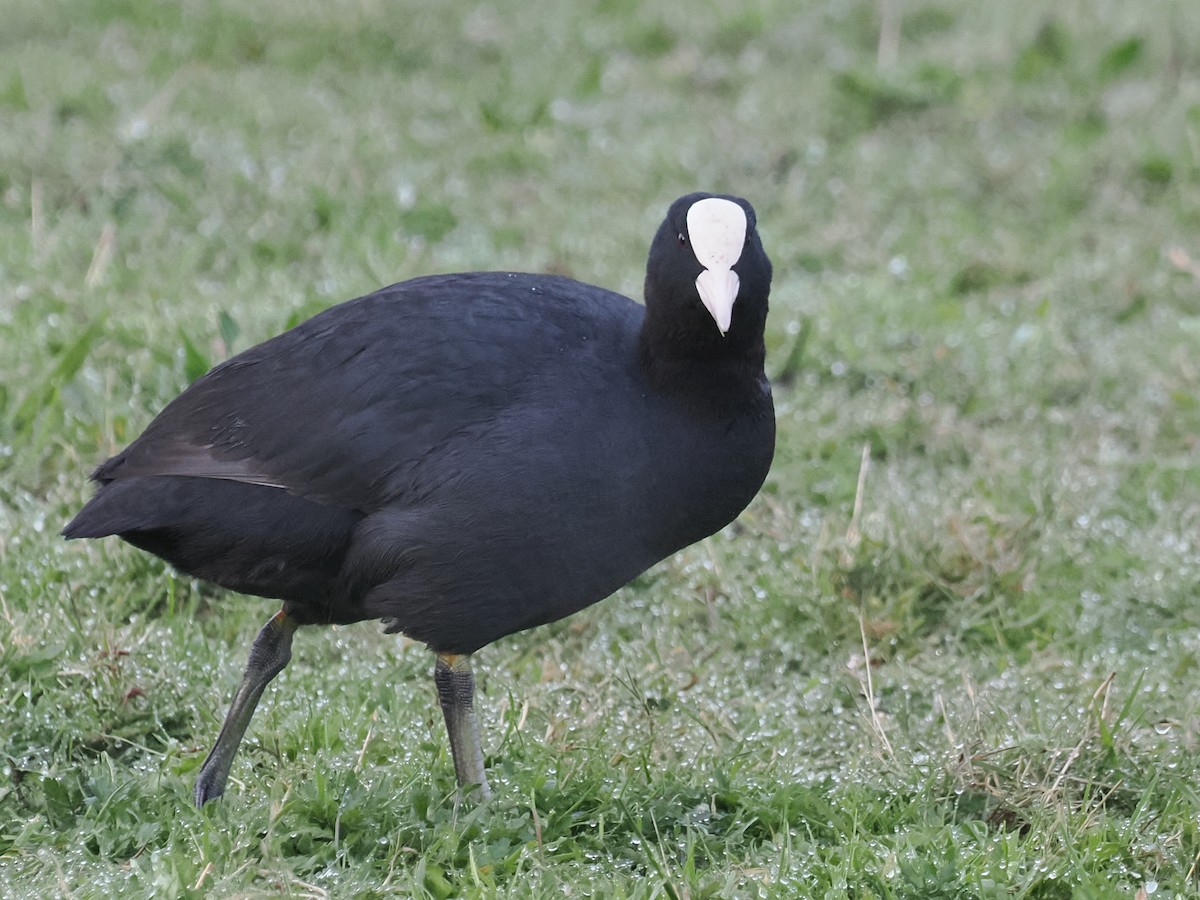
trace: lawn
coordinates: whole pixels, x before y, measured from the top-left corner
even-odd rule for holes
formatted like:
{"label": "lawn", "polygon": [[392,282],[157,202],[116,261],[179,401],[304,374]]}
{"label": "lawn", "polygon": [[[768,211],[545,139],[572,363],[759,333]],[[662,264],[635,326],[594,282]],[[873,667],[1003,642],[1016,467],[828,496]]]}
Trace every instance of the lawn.
{"label": "lawn", "polygon": [[[1200,896],[1200,21],[1193,0],[981,3],[968,0],[812,0],[439,3],[426,0],[0,0],[0,897],[430,897],[1174,898]],[[276,605],[209,588],[114,540],[65,544],[56,533],[88,495],[87,472],[138,434],[158,409],[210,365],[334,303],[419,274],[484,268],[563,273],[638,297],[651,233],[673,198],[698,188],[736,193],[752,201],[776,272],[767,345],[780,431],[768,486],[733,527],[661,564],[605,602],[559,624],[504,639],[476,656],[484,744],[496,798],[459,806],[427,650],[368,625],[300,632],[291,666],[267,691],[221,802],[194,809],[191,785],[242,672],[251,638]]]}

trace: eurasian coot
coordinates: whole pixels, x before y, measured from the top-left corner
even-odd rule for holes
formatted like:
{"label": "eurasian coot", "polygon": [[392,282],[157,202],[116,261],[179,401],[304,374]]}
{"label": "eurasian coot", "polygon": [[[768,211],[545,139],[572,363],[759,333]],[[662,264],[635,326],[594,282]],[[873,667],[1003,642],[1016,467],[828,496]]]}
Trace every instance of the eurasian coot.
{"label": "eurasian coot", "polygon": [[98,492],[62,532],[68,539],[117,535],[187,573],[233,590],[284,601],[255,639],[242,682],[195,788],[198,805],[222,795],[234,755],[264,688],[288,663],[296,627],[379,619],[436,652],[435,678],[459,783],[489,793],[474,710],[470,654],[504,635],[559,619],[604,598],[656,562],[732,522],[764,483],[774,451],[774,411],[764,368],[764,331],[771,275],[750,204],[741,198],[695,193],[673,202],[650,247],[642,306],[608,290],[553,275],[474,273],[417,278],[341,304],[213,368],[168,405],[130,446],[94,471]]}

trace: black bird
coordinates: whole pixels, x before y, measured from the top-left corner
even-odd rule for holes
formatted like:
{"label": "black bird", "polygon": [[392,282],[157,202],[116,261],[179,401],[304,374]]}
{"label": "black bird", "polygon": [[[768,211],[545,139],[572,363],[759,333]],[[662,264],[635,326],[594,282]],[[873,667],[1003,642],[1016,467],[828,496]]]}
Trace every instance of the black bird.
{"label": "black bird", "polygon": [[604,598],[655,563],[722,528],[740,513],[762,485],[774,454],[775,419],[763,358],[771,272],[748,201],[696,192],[673,202],[650,247],[643,305],[598,287],[551,275],[474,273],[416,278],[339,305],[213,368],[169,404],[131,445],[94,471],[97,493],[62,532],[69,539],[116,535],[192,575],[233,590],[284,601],[254,641],[244,677],[194,791],[199,806],[222,794],[234,756],[265,686],[288,662],[297,627],[382,619],[387,629],[424,642],[436,653],[435,678],[459,783],[489,795],[473,702],[471,653],[505,635],[562,618]]}

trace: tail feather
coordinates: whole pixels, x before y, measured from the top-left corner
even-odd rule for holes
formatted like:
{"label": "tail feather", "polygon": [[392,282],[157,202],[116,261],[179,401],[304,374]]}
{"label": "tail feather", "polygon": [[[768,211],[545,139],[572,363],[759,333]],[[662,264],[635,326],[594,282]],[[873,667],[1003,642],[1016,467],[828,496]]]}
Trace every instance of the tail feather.
{"label": "tail feather", "polygon": [[181,476],[135,476],[104,483],[93,498],[61,532],[67,539],[115,536],[161,557],[181,571],[245,593],[311,602],[335,594],[343,558],[362,513],[316,503],[275,488],[216,479]]}
{"label": "tail feather", "polygon": [[102,485],[94,496],[62,530],[62,536],[67,539],[97,538],[129,532],[163,527],[177,517],[179,504],[171,502],[170,494],[146,489],[144,478],[132,478]]}

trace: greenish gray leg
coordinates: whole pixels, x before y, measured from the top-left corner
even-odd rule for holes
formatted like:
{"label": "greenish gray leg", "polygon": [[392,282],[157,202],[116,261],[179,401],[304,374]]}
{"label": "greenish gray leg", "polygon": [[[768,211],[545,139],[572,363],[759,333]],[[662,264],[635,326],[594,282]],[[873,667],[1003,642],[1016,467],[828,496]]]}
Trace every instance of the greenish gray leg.
{"label": "greenish gray leg", "polygon": [[491,793],[486,777],[478,727],[473,704],[474,682],[469,655],[438,654],[435,669],[435,681],[447,728],[459,789],[476,784],[480,799],[490,799]]}
{"label": "greenish gray leg", "polygon": [[223,794],[232,762],[265,687],[290,662],[292,636],[299,625],[282,610],[270,619],[259,632],[252,646],[246,670],[213,748],[203,764],[196,783],[194,795],[197,806],[201,806]]}

